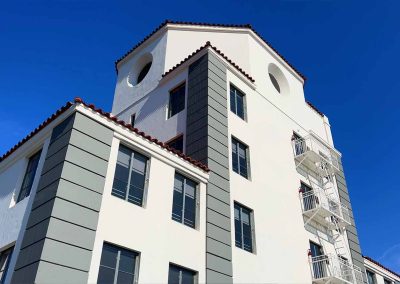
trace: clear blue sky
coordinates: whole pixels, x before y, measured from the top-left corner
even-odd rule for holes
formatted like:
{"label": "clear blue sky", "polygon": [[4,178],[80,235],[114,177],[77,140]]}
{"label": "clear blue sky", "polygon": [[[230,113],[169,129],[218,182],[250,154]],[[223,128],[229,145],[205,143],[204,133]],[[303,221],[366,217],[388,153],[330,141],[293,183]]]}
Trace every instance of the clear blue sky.
{"label": "clear blue sky", "polygon": [[298,69],[308,78],[305,88],[305,96],[327,115],[331,122],[336,146],[343,154],[345,170],[363,253],[400,272],[400,215],[399,211],[400,195],[399,181],[400,177],[400,54],[400,1],[275,1],[212,1],[206,0],[173,2],[169,1],[97,1],[60,0],[56,1],[5,1],[0,10],[0,134],[0,153],[3,153],[33,129],[66,101],[78,96],[110,111],[116,76],[113,62],[166,19],[223,23],[249,23]]}

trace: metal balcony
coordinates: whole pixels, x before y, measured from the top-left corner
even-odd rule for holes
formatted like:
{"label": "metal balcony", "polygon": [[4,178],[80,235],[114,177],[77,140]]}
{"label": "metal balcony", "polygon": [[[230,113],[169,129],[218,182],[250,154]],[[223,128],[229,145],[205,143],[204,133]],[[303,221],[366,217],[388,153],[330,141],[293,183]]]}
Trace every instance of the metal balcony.
{"label": "metal balcony", "polygon": [[359,284],[363,284],[363,276],[362,272],[360,268],[354,265],[349,263],[346,259],[333,254],[328,254],[314,257],[310,257],[310,266],[312,278],[312,283],[318,284],[323,283],[330,283],[335,284],[344,283]]}
{"label": "metal balcony", "polygon": [[348,208],[340,203],[339,201],[334,198],[327,196],[323,189],[316,188],[311,190],[304,192],[300,190],[300,198],[303,215],[307,217],[307,223],[312,220],[313,220],[331,229],[344,228],[351,225],[351,221]]}
{"label": "metal balcony", "polygon": [[292,145],[295,159],[298,162],[297,165],[303,164],[310,169],[317,172],[323,174],[327,171],[330,173],[335,173],[340,171],[339,165],[339,161],[340,153],[325,142],[320,139],[317,135],[311,132],[305,137],[298,138],[292,141]]}

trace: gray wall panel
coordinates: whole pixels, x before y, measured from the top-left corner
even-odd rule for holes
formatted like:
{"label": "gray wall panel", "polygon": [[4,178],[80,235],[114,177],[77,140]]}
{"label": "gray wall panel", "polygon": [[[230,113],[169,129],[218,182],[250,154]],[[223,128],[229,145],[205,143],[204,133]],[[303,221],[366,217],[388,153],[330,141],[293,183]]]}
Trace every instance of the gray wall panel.
{"label": "gray wall panel", "polygon": [[101,195],[103,190],[113,132],[99,123],[80,113],[74,113],[53,129],[52,136],[43,171],[39,181],[38,191],[35,197],[22,242],[23,246],[17,258],[17,263],[12,278],[12,283],[86,283],[87,279],[98,220],[98,214],[101,204]]}
{"label": "gray wall panel", "polygon": [[228,138],[226,68],[214,55],[208,53],[189,67],[186,142],[186,153],[194,158],[202,161],[207,164],[210,169],[210,177],[207,189],[207,199],[206,203],[207,209],[206,250],[207,254],[206,261],[206,278],[208,283],[232,283],[231,242],[230,228],[231,224],[231,214],[229,188],[229,167]]}
{"label": "gray wall panel", "polygon": [[[352,225],[346,229],[348,233],[347,236],[348,241],[353,264],[361,268],[362,271],[365,271],[365,268],[363,262],[362,256],[355,224],[352,212],[351,213],[352,221]],[[339,191],[339,197],[341,202],[345,205],[351,209],[351,204],[345,179],[343,169],[341,162],[340,161],[339,166],[341,170],[336,176],[337,184]]]}

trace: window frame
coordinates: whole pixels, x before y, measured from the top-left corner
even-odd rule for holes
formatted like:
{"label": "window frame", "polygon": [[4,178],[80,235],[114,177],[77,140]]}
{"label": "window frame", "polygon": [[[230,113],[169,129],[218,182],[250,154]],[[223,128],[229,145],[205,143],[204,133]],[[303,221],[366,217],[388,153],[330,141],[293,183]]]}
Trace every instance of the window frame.
{"label": "window frame", "polygon": [[[230,107],[230,111],[236,115],[238,117],[247,122],[247,98],[246,93],[236,86],[234,84],[230,83],[229,88]],[[237,96],[241,96],[242,98],[243,106],[242,104],[243,112],[243,117],[238,114]],[[232,110],[232,89],[236,90],[235,91],[234,98],[234,110]]]}
{"label": "window frame", "polygon": [[185,267],[181,265],[179,265],[175,263],[170,262],[169,264],[168,275],[168,280],[167,284],[171,284],[169,283],[170,271],[171,267],[176,267],[174,268],[180,269],[180,280],[178,284],[181,284],[182,282],[182,271],[186,271],[192,273],[193,275],[193,284],[198,284],[199,276],[198,271]]}
{"label": "window frame", "polygon": [[[41,158],[43,149],[42,148],[35,152],[27,158],[27,162],[24,171],[24,173],[21,185],[20,185],[17,197],[14,203],[18,203],[30,196],[34,182],[35,182],[36,176]],[[33,173],[31,184],[27,190],[24,189],[24,185],[28,177],[28,173]],[[36,166],[34,171],[28,171],[30,165],[33,160],[33,158],[37,158]],[[24,192],[24,196],[22,196],[23,191]]]}
{"label": "window frame", "polygon": [[[13,245],[12,245],[0,251],[0,265],[3,258],[5,254],[6,256],[4,270],[3,270],[1,275],[0,278],[0,283],[3,284],[5,279],[6,279],[8,272],[10,262],[13,255],[15,246]],[[1,270],[1,266],[0,268]],[[9,254],[6,254],[7,253]]]}
{"label": "window frame", "polygon": [[[175,116],[180,113],[186,109],[187,99],[186,100],[187,90],[187,85],[186,80],[178,84],[174,87],[168,91],[168,95],[167,114],[167,120]],[[183,87],[184,91],[183,97],[184,102],[183,103],[183,108],[173,114],[171,112],[172,109],[171,104],[171,94],[181,88]]]}
{"label": "window frame", "polygon": [[185,134],[181,133],[179,134],[174,137],[170,139],[166,142],[164,143],[171,147],[172,147],[172,149],[173,147],[169,145],[179,140],[180,139],[182,139],[182,151],[179,150],[179,149],[174,148],[174,149],[179,151],[182,153],[184,153],[185,147],[184,141],[185,143],[184,135]]}
{"label": "window frame", "polygon": [[136,113],[133,113],[130,117],[130,123],[133,128],[136,120]]}
{"label": "window frame", "polygon": [[[197,230],[199,229],[200,207],[200,183],[196,180],[189,177],[185,174],[181,172],[177,171],[176,170],[174,175],[173,192],[172,204],[171,213],[171,219],[176,222],[193,229]],[[192,226],[185,224],[185,202],[186,184],[186,180],[189,180],[197,185],[194,187],[195,193],[194,192],[195,201],[195,212],[194,225]],[[179,175],[184,178],[184,186],[182,190],[182,194],[183,198],[182,203],[182,214],[181,216],[182,220],[180,221],[173,218],[174,200],[175,184],[175,180],[177,175]]]}
{"label": "window frame", "polygon": [[[366,269],[367,283],[368,284],[377,284],[376,273],[375,273],[368,269]],[[373,283],[370,283],[368,275],[369,273],[372,277],[372,279]]]}
{"label": "window frame", "polygon": [[[251,180],[250,158],[250,153],[249,146],[234,136],[231,136],[231,163],[232,171],[249,180]],[[245,149],[246,167],[247,175],[245,176],[241,174],[240,167],[240,163],[239,148],[237,147],[237,161],[236,161],[238,164],[238,171],[235,171],[234,167],[233,166],[234,159],[233,146],[235,143],[238,147],[239,143],[245,147]],[[233,142],[235,141],[236,143]]]}
{"label": "window frame", "polygon": [[[236,201],[234,201],[234,207],[233,205],[234,210],[233,215],[234,219],[234,223],[235,243],[235,247],[236,247],[250,253],[256,254],[256,244],[255,227],[254,214],[254,210]],[[251,244],[252,248],[251,251],[244,248],[244,239],[243,228],[242,213],[242,209],[248,210],[249,214],[249,220],[251,235]],[[236,226],[235,211],[236,207],[240,207],[240,219],[241,241],[241,246],[238,246],[236,242]]]}
{"label": "window frame", "polygon": [[[114,173],[113,178],[113,182],[111,186],[111,196],[112,196],[130,203],[143,208],[146,208],[149,183],[149,179],[151,163],[151,155],[147,155],[149,154],[144,152],[139,150],[139,151],[134,147],[131,146],[120,141],[119,146],[118,144],[117,156],[115,162]],[[144,177],[144,183],[142,200],[141,205],[135,203],[128,200],[129,185],[130,185],[131,180],[132,162],[131,163],[132,158],[132,154],[133,154],[136,153],[143,156],[147,159],[145,167],[146,167]],[[124,147],[132,152],[130,157],[129,172],[128,177],[127,186],[124,199],[122,198],[113,194],[114,185],[117,163],[118,165],[118,156],[121,146]]]}
{"label": "window frame", "polygon": [[117,255],[117,259],[115,268],[113,268],[115,271],[113,284],[117,284],[118,275],[119,269],[119,263],[121,252],[121,251],[125,251],[130,252],[135,254],[135,258],[134,262],[135,266],[134,271],[133,280],[132,284],[138,284],[139,270],[141,253],[138,251],[122,246],[120,246],[110,242],[104,241],[101,250],[99,266],[96,283],[98,283],[99,279],[100,270],[101,264],[101,259],[103,254],[104,246],[106,245],[114,248],[118,251]]}

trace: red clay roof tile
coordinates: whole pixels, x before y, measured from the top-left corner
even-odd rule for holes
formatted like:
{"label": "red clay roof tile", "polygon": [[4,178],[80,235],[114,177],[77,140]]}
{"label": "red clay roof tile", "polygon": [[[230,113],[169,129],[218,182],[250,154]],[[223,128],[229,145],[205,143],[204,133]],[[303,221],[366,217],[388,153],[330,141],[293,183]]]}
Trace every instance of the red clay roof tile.
{"label": "red clay roof tile", "polygon": [[35,135],[41,130],[74,105],[81,104],[90,109],[108,118],[114,122],[133,132],[141,136],[150,142],[158,145],[162,148],[167,150],[179,156],[183,159],[197,167],[203,170],[208,172],[209,170],[207,166],[176,150],[171,148],[167,145],[159,141],[155,138],[142,132],[121,120],[115,117],[99,108],[97,108],[92,104],[88,104],[84,102],[81,98],[75,98],[74,103],[68,102],[47,119],[34,130],[3,155],[0,158],[0,162],[4,161],[4,160]]}
{"label": "red clay roof tile", "polygon": [[218,49],[212,45],[208,40],[205,45],[202,46],[177,64],[163,74],[162,77],[165,77],[191,58],[195,55],[208,47],[212,48],[214,51],[222,57],[234,67],[241,73],[249,80],[253,83],[256,81],[241,68],[227,57],[227,56]]}

